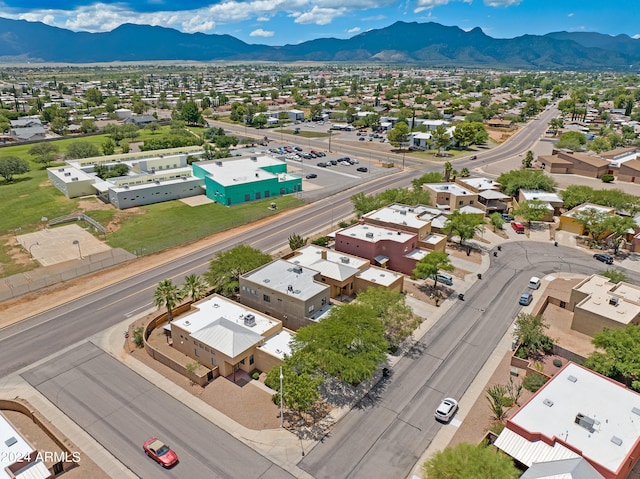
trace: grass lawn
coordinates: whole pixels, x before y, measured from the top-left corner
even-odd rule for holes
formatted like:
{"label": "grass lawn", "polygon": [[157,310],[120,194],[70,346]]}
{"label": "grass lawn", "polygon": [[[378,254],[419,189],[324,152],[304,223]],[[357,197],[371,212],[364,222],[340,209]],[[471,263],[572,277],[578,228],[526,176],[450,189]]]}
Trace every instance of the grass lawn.
{"label": "grass lawn", "polygon": [[[132,210],[123,210],[98,208],[92,209],[91,202],[84,202],[86,210],[81,208],[81,198],[68,199],[49,183],[45,166],[35,162],[28,152],[32,145],[19,145],[0,148],[0,157],[17,156],[30,162],[31,172],[15,176],[13,182],[8,184],[0,180],[0,269],[5,276],[33,269],[35,264],[14,264],[11,257],[9,241],[14,234],[23,234],[42,228],[43,218],[50,219],[82,211],[105,226],[115,222],[120,225],[119,229],[108,236],[107,242],[110,246],[122,248],[132,252],[144,247],[147,254],[196,240],[215,233],[255,221],[275,214],[282,210],[303,205],[303,201],[293,196],[273,198],[231,207],[214,204],[191,207],[179,201],[174,201],[146,206]],[[62,155],[70,144],[75,141],[88,141],[100,147],[107,135],[96,135],[79,138],[67,138],[52,142],[58,146]],[[136,141],[142,141],[146,138],[161,135],[167,127],[154,132],[142,129]],[[275,201],[279,210],[270,210],[269,205]]]}
{"label": "grass lawn", "polygon": [[[111,247],[119,247],[131,252],[139,251],[144,247],[144,253],[148,254],[203,238],[209,235],[236,227],[274,215],[283,210],[303,205],[305,202],[293,196],[285,196],[228,207],[216,203],[191,207],[179,201],[173,201],[140,207],[141,214],[130,215],[117,231],[109,235],[107,242]],[[279,209],[273,211],[269,206],[274,201]]]}

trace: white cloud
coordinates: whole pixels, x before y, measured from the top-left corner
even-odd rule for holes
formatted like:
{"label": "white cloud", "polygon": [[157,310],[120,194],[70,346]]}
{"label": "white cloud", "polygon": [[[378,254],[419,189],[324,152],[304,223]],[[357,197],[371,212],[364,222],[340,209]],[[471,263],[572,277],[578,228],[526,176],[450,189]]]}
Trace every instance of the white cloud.
{"label": "white cloud", "polygon": [[472,3],[472,0],[416,0],[416,6],[413,11],[416,13],[422,12],[422,11],[449,4],[449,3],[454,2]]}
{"label": "white cloud", "polygon": [[294,23],[307,24],[326,25],[332,22],[334,18],[341,16],[346,12],[346,8],[323,8],[314,6],[311,10],[300,14],[294,14],[295,18]]}
{"label": "white cloud", "polygon": [[631,37],[635,39],[640,39],[640,34],[636,34]]}
{"label": "white cloud", "polygon": [[574,13],[570,13],[566,16],[571,17],[575,16],[574,15]]}
{"label": "white cloud", "polygon": [[364,17],[363,16],[362,21],[379,21],[383,20],[387,18],[385,15],[379,14],[381,15],[377,15],[368,17]]}
{"label": "white cloud", "polygon": [[[351,11],[358,11],[395,5],[398,0],[354,0],[347,2],[340,0],[218,0],[220,1],[198,9],[178,11],[137,12],[125,3],[96,3],[79,7],[73,10],[57,9],[30,10],[10,9],[3,13],[4,17],[36,21],[76,31],[101,32],[111,31],[124,23],[156,25],[175,29],[188,33],[200,32],[205,33],[212,33],[218,25],[245,21],[253,19],[262,22],[270,21],[278,13],[286,14],[300,24],[310,24],[325,25]],[[162,8],[163,0],[147,0]],[[386,18],[381,15],[376,17],[369,17],[370,20],[380,20]],[[418,0],[429,2],[446,2],[450,0]]]}
{"label": "white cloud", "polygon": [[357,33],[361,31],[360,27],[353,27],[355,28],[348,29],[347,32],[348,33],[352,34],[353,33]]}
{"label": "white cloud", "polygon": [[274,33],[273,31],[266,31],[262,29],[258,29],[253,31],[249,34],[249,36],[254,37],[271,37],[275,34]]}
{"label": "white cloud", "polygon": [[484,2],[486,6],[493,7],[507,7],[520,4],[522,0],[485,0]]}

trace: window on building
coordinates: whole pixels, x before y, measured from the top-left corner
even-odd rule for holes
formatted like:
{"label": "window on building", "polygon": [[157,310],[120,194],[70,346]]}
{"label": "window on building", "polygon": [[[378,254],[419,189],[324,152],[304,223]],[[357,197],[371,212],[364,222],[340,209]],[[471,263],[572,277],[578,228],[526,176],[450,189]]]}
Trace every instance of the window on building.
{"label": "window on building", "polygon": [[244,197],[244,201],[246,202],[251,201],[251,199],[250,194],[245,194]]}
{"label": "window on building", "polygon": [[197,357],[199,357],[199,352],[197,348],[194,348],[194,355]]}
{"label": "window on building", "polygon": [[250,355],[249,358],[249,364],[252,365],[253,365],[255,361],[254,359],[254,355]]}
{"label": "window on building", "polygon": [[211,357],[211,362],[213,366],[217,366],[217,362],[215,357]]}
{"label": "window on building", "polygon": [[265,294],[263,294],[263,301],[266,302],[270,302],[270,296]]}
{"label": "window on building", "polygon": [[461,205],[463,205],[463,201],[461,199],[458,204]]}
{"label": "window on building", "polygon": [[314,311],[315,307],[314,305],[310,305],[308,311],[310,313],[312,313]]}
{"label": "window on building", "polygon": [[255,194],[255,198],[256,200],[261,199],[261,194],[260,192],[256,192]]}

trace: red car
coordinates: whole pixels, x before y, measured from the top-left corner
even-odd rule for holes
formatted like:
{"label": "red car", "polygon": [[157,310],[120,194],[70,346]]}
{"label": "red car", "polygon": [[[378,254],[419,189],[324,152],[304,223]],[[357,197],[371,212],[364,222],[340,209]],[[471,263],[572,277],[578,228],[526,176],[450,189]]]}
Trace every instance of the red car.
{"label": "red car", "polygon": [[152,437],[143,443],[143,449],[146,454],[164,467],[167,468],[171,467],[178,462],[177,454],[168,446],[154,437]]}

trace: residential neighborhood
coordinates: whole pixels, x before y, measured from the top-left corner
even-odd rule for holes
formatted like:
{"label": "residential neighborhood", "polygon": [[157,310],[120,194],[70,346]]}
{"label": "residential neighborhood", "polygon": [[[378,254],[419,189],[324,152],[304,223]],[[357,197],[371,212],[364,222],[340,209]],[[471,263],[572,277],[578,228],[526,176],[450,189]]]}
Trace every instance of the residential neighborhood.
{"label": "residential neighborhood", "polygon": [[[150,467],[168,467],[165,472],[205,477],[201,460],[218,437],[242,447],[244,463],[265,469],[245,475],[257,478],[272,466],[274,477],[338,477],[352,455],[364,464],[354,478],[378,469],[390,477],[422,478],[428,465],[466,443],[496,452],[516,477],[639,478],[636,416],[640,407],[638,379],[632,360],[640,319],[640,192],[636,184],[640,127],[636,108],[625,109],[620,76],[609,72],[578,87],[571,74],[361,66],[356,68],[266,64],[234,66],[122,66],[122,76],[99,67],[89,73],[55,78],[21,68],[9,69],[0,80],[0,160],[4,210],[0,295],[7,355],[21,344],[10,339],[41,316],[60,326],[41,332],[38,347],[23,346],[25,359],[7,359],[0,428],[7,453],[1,464],[8,477],[57,477],[149,477]],[[58,460],[33,461],[47,440],[58,445]],[[132,447],[113,430],[134,428],[127,415],[138,409]],[[112,370],[114,384],[128,384],[121,395],[99,377]],[[17,416],[38,424],[38,434],[26,430]],[[210,439],[188,444],[188,429]],[[101,427],[111,408],[114,427]],[[74,423],[52,428],[63,417]]]}

